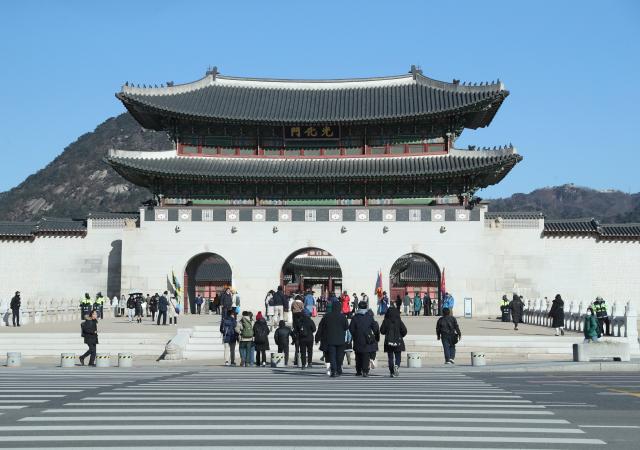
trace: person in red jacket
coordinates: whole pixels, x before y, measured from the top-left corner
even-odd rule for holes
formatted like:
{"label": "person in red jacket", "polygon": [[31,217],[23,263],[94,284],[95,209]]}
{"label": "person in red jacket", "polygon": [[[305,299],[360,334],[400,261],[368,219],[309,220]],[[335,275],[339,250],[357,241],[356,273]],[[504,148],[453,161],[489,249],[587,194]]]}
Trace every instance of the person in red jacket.
{"label": "person in red jacket", "polygon": [[341,309],[342,313],[350,317],[351,313],[350,298],[347,292],[345,291],[344,291],[341,297]]}

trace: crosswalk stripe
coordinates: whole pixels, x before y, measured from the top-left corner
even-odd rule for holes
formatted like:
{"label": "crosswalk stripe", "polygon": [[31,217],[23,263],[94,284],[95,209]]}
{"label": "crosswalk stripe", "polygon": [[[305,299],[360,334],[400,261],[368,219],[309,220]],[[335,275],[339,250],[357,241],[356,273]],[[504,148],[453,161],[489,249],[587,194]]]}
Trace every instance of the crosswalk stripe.
{"label": "crosswalk stripe", "polygon": [[[44,410],[43,413],[53,414],[68,413],[149,413],[172,412],[176,413],[195,412],[229,412],[231,408],[226,407],[220,408],[142,408],[104,408],[99,407],[95,408],[57,408]],[[260,412],[286,413],[295,411],[306,413],[353,413],[374,415],[380,413],[398,413],[398,408],[376,408],[370,412],[361,408],[297,408],[286,405],[281,407],[259,408]],[[504,410],[476,409],[465,411],[465,414],[478,414],[529,415],[553,415],[554,413],[545,409],[537,410]],[[437,409],[438,414],[461,414],[460,409]],[[433,412],[432,408],[424,409],[412,408],[410,413],[417,414],[428,414]],[[256,408],[248,408],[234,407],[232,412],[246,412],[251,413],[256,411]]]}
{"label": "crosswalk stripe", "polygon": [[[472,427],[449,424],[446,428],[447,432],[510,433],[547,433],[570,434],[585,434],[582,430],[576,428],[522,427]],[[178,431],[201,430],[247,430],[247,424],[144,424],[144,430],[174,430]],[[331,424],[327,425],[315,424],[296,424],[296,430],[317,430],[340,431],[380,431],[381,425],[341,425]],[[21,426],[0,426],[0,431],[24,432],[43,431],[86,431],[86,425],[53,425],[31,426],[23,425]],[[384,432],[405,431],[414,431],[423,432],[427,431],[442,432],[443,426],[407,425],[384,425]],[[140,425],[113,425],[91,424],[91,432],[112,430],[140,432]],[[250,424],[251,430],[262,430],[273,431],[274,424]]]}
{"label": "crosswalk stripe", "polygon": [[[370,406],[369,403],[379,404],[381,397],[370,396],[366,397],[355,394],[349,396],[323,396],[322,399],[334,399],[330,402],[338,404],[347,400],[358,400],[363,404]],[[434,401],[446,401],[446,398],[403,398],[395,397],[383,399],[387,403],[398,403],[400,402],[429,404]],[[490,399],[463,399],[469,403],[475,403],[492,404],[494,403],[505,404],[505,407],[513,407],[506,404],[531,404],[530,400],[512,400]],[[207,397],[206,400],[218,399],[217,405],[246,403],[257,404],[265,404],[252,401],[245,401],[243,400],[226,403],[230,400],[239,398],[236,395],[220,395],[216,396],[200,396]],[[125,401],[133,399],[127,396],[117,397],[96,396],[94,397],[85,397],[81,400],[94,401],[105,401],[105,404],[119,404],[115,401]],[[291,398],[299,399],[299,394],[295,396],[283,396],[271,395],[275,399],[280,398],[290,403]],[[173,400],[178,404],[182,404],[192,399],[177,398]],[[165,399],[153,398],[146,398],[143,400],[152,400],[154,404]],[[324,404],[329,402],[314,403],[310,401],[305,404]],[[266,396],[265,395],[252,395],[253,398]],[[212,403],[195,402],[194,404],[210,404]],[[126,402],[126,404],[137,404],[139,403]],[[265,397],[263,400],[274,400]],[[92,404],[94,403],[81,403],[84,404]]]}
{"label": "crosswalk stripe", "polygon": [[103,435],[98,435],[90,433],[83,433],[79,435],[42,435],[20,436],[3,436],[3,442],[41,442],[100,441],[104,442],[117,441],[140,441],[151,442],[156,440],[161,441],[207,441],[211,440],[236,442],[263,441],[276,438],[281,441],[299,441],[302,437],[306,441],[330,441],[351,442],[356,441],[361,443],[366,441],[379,442],[461,442],[512,443],[563,444],[590,445],[605,445],[605,442],[599,439],[579,438],[537,437],[501,436],[459,436],[415,435],[411,436],[401,435],[372,435],[364,436],[348,434],[317,435],[261,434],[164,434],[160,436],[156,434],[144,434],[140,433],[128,435],[117,434]]}
{"label": "crosswalk stripe", "polygon": [[[301,415],[289,416],[280,414],[276,417],[265,418],[265,416],[239,415],[224,414],[218,415],[210,414],[206,416],[196,415],[184,415],[178,416],[172,415],[160,416],[156,415],[150,416],[127,416],[125,420],[121,417],[101,415],[63,416],[56,417],[46,416],[27,417],[19,419],[19,421],[30,422],[64,422],[87,421],[93,422],[108,421],[124,421],[151,422],[155,421],[190,422],[195,418],[202,423],[210,421],[215,422],[253,421],[270,422],[288,422],[294,420],[298,422],[333,422],[334,418]],[[391,422],[419,422],[436,423],[443,422],[448,424],[453,423],[490,423],[494,424],[498,421],[502,424],[547,424],[568,425],[569,421],[562,419],[514,418],[476,417],[439,417],[437,412],[432,412],[431,415],[422,415],[418,417],[350,417],[348,422],[380,422],[384,423]],[[458,413],[467,414],[462,412]]]}
{"label": "crosswalk stripe", "polygon": [[[266,406],[271,406],[274,402],[265,402],[241,399],[229,402],[218,401],[214,402],[206,401],[183,401],[178,399],[171,402],[167,402],[160,399],[157,401],[147,401],[143,402],[135,401],[122,401],[102,402],[88,401],[64,403],[67,406],[163,406],[224,406],[232,408],[239,405]],[[424,401],[419,403],[423,406],[434,407],[479,408],[498,408],[502,409],[513,408],[520,408],[543,409],[544,405],[522,404],[496,404],[484,403],[480,404],[458,403],[433,403]],[[287,402],[288,406],[302,405],[311,407],[320,406],[362,406],[364,402],[355,402],[346,400],[320,401],[305,401],[296,402]],[[414,408],[416,405],[408,401],[404,403],[400,402],[395,402],[387,400],[385,403],[390,404],[397,408]]]}
{"label": "crosswalk stripe", "polygon": [[[473,394],[445,394],[403,393],[399,392],[393,393],[388,393],[365,394],[352,391],[346,394],[328,395],[323,393],[309,392],[304,393],[305,398],[320,397],[324,398],[335,397],[339,397],[343,395],[357,396],[359,398],[401,398],[405,397],[410,398],[441,398],[445,399],[454,398],[477,398],[500,399],[520,399],[523,397],[516,395],[495,395]],[[160,393],[162,396],[205,397],[211,397],[220,398],[226,396],[232,396],[245,395],[247,391],[237,390],[239,391],[226,390],[221,393],[179,392],[169,392],[165,391]],[[261,396],[283,398],[292,397],[296,398],[301,396],[299,392],[284,392],[280,393],[272,392],[254,392],[251,397]],[[102,392],[98,394],[101,396],[120,396],[129,392],[121,389],[115,389],[111,392]],[[156,396],[161,392],[136,392],[136,396]]]}

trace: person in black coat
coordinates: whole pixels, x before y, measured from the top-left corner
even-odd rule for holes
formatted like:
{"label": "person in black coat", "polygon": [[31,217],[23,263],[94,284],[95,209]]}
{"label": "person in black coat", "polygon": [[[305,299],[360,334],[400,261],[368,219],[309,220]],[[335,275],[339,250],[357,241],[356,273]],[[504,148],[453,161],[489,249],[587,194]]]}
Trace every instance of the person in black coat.
{"label": "person in black coat", "polygon": [[336,298],[331,307],[331,312],[325,314],[318,327],[318,333],[315,340],[320,334],[320,339],[326,343],[326,351],[328,355],[330,363],[330,377],[338,377],[342,375],[342,362],[344,358],[345,336],[345,331],[350,328],[346,317],[341,311],[341,306]]}
{"label": "person in black coat", "polygon": [[20,326],[20,311],[21,303],[20,292],[16,291],[14,296],[11,300],[10,304],[10,308],[12,312],[12,320],[13,326]]}
{"label": "person in black coat", "polygon": [[269,343],[269,337],[270,329],[264,317],[261,312],[258,312],[256,316],[256,321],[253,326],[256,357],[256,366],[266,366],[266,351],[270,350]]}
{"label": "person in black coat", "polygon": [[524,304],[522,301],[521,297],[514,293],[512,300],[509,304],[509,309],[511,313],[512,320],[514,324],[514,330],[518,330],[518,324],[522,322],[524,308]]}
{"label": "person in black coat", "polygon": [[158,299],[158,310],[157,325],[160,325],[161,318],[162,316],[163,325],[167,325],[167,314],[169,303],[167,298],[168,292],[164,291],[163,295]]}
{"label": "person in black coat", "polygon": [[222,309],[223,317],[226,317],[226,315],[233,306],[233,299],[231,293],[231,291],[229,287],[227,287],[224,292],[220,295],[220,304]]}
{"label": "person in black coat", "polygon": [[97,310],[92,310],[86,321],[81,324],[82,337],[84,338],[84,343],[88,345],[88,350],[83,355],[79,357],[80,364],[84,366],[84,361],[87,356],[90,356],[89,366],[95,366],[96,352],[96,347],[98,343],[97,322]]}
{"label": "person in black coat", "polygon": [[401,353],[406,350],[404,339],[407,333],[407,329],[400,316],[398,308],[390,308],[387,312],[380,328],[380,333],[385,335],[384,346],[384,351],[388,356],[388,365],[391,377],[399,377],[399,368],[401,364]]}
{"label": "person in black coat", "polygon": [[552,306],[547,316],[552,318],[552,327],[556,329],[556,336],[560,335],[564,335],[564,302],[560,295],[561,294],[557,294],[552,302]]}
{"label": "person in black coat", "polygon": [[301,369],[305,370],[305,367],[312,368],[314,334],[316,331],[316,325],[310,316],[310,312],[306,309],[304,309],[301,317],[298,322],[295,332],[297,336],[297,341],[300,347]]}
{"label": "person in black coat", "polygon": [[360,302],[356,314],[351,321],[349,329],[352,336],[353,344],[356,360],[356,376],[368,377],[369,373],[370,359],[370,353],[378,351],[378,343],[380,334],[378,324],[370,313],[365,302]]}
{"label": "person in black coat", "polygon": [[155,321],[155,315],[158,310],[158,302],[159,296],[157,293],[149,299],[149,311],[151,312],[152,316],[152,321]]}

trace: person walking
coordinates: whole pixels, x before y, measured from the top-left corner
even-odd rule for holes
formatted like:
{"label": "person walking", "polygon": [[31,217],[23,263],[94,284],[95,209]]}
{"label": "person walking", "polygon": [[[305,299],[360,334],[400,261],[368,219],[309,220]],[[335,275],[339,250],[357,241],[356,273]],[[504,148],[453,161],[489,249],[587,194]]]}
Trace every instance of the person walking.
{"label": "person walking", "polygon": [[93,303],[91,300],[89,293],[85,293],[83,300],[82,298],[80,302],[81,316],[81,320],[85,320],[88,315],[90,314],[92,305]]}
{"label": "person walking", "polygon": [[509,311],[510,311],[512,320],[514,324],[514,330],[518,330],[518,324],[523,322],[523,318],[524,304],[521,297],[515,293],[514,293],[511,301],[508,305]]}
{"label": "person walking", "polygon": [[168,299],[167,316],[169,320],[169,325],[173,325],[172,324],[177,326],[177,322],[179,311],[178,303],[177,302],[175,298],[176,297],[170,296]]}
{"label": "person walking", "polygon": [[155,321],[155,316],[158,309],[158,297],[159,299],[158,293],[155,293],[149,300],[149,310],[151,314],[152,320],[152,322]]}
{"label": "person walking", "polygon": [[313,291],[309,290],[305,293],[304,300],[304,309],[309,312],[309,316],[313,315],[314,308],[316,308],[316,303],[315,299],[313,295]]}
{"label": "person walking", "polygon": [[431,314],[431,300],[429,295],[428,292],[425,292],[422,300],[423,302],[424,314],[422,315],[426,316],[430,316]]}
{"label": "person walking", "polygon": [[142,323],[142,320],[144,312],[143,299],[142,295],[137,295],[135,298],[135,314],[136,322],[138,323]]}
{"label": "person walking", "polygon": [[564,302],[560,295],[561,294],[557,294],[552,302],[552,306],[547,316],[552,318],[552,328],[556,329],[555,336],[564,335],[565,334],[564,329]]}
{"label": "person walking", "polygon": [[370,315],[365,303],[361,302],[358,306],[358,309],[349,326],[349,330],[352,336],[356,362],[356,376],[368,377],[370,368],[370,354],[378,350],[378,343],[380,334],[378,325],[374,318]]}
{"label": "person walking", "polygon": [[442,309],[446,308],[449,309],[450,315],[453,316],[453,308],[455,303],[455,299],[453,297],[450,293],[446,292],[443,301],[442,305]]}
{"label": "person walking", "polygon": [[220,325],[220,330],[224,347],[224,352],[225,366],[236,366],[235,359],[235,353],[236,343],[238,339],[238,335],[236,331],[237,323],[235,309],[231,308],[226,311],[222,311],[223,315]]}
{"label": "person walking", "polygon": [[347,292],[343,291],[341,298],[341,310],[343,314],[347,317],[351,315],[350,298]]}
{"label": "person walking", "polygon": [[365,301],[367,305],[367,308],[371,309],[370,308],[370,304],[368,295],[363,292],[359,295],[361,295],[360,299],[362,300],[360,301]]}
{"label": "person walking", "polygon": [[200,315],[202,310],[202,305],[204,301],[203,297],[201,295],[197,295],[195,299],[195,308],[196,306],[194,313]]}
{"label": "person walking", "polygon": [[278,327],[274,332],[274,341],[277,346],[277,351],[284,354],[285,366],[289,365],[288,364],[289,356],[289,347],[290,343],[289,340],[290,336],[295,342],[296,337],[292,330],[286,324],[285,320],[280,320]]}
{"label": "person walking", "polygon": [[159,297],[158,302],[158,315],[156,324],[159,325],[162,317],[162,324],[167,326],[167,311],[169,307],[169,302],[167,298],[169,292],[164,291],[163,295]]}
{"label": "person walking", "polygon": [[[610,320],[608,314],[608,309],[606,301],[602,297],[598,296],[593,303],[592,308],[595,314],[599,327],[599,336],[605,335],[606,336],[611,336],[610,329]],[[606,324],[606,330],[604,329]]]}
{"label": "person walking", "polygon": [[600,334],[600,328],[595,314],[593,308],[589,307],[588,306],[585,317],[583,331],[584,329],[584,343],[593,342],[597,342]]}
{"label": "person walking", "polygon": [[384,351],[388,357],[388,365],[391,377],[399,377],[399,368],[401,364],[401,354],[406,350],[404,340],[404,338],[407,334],[407,329],[405,325],[402,321],[398,310],[392,308],[387,312],[380,328],[380,333],[385,336],[384,345]]}
{"label": "person walking", "polygon": [[115,318],[119,316],[118,306],[119,304],[118,296],[116,295],[114,295],[111,301],[111,307],[113,318]]}
{"label": "person walking", "polygon": [[330,365],[329,375],[332,377],[338,377],[342,375],[342,363],[344,356],[345,333],[349,326],[347,319],[341,311],[340,304],[336,299],[331,308],[331,312],[325,314],[318,327],[318,332],[315,339],[318,340],[318,334],[326,343],[326,350]]}
{"label": "person walking", "polygon": [[509,322],[510,320],[510,301],[508,300],[507,295],[503,295],[500,303],[501,319],[502,322]]}
{"label": "person walking", "polygon": [[406,291],[405,294],[403,301],[403,313],[406,315],[410,314],[409,313],[409,307],[410,307],[412,303],[411,298],[409,295],[408,291]]}
{"label": "person walking", "polygon": [[316,331],[316,326],[314,322],[311,318],[311,313],[306,309],[305,309],[301,318],[295,331],[297,337],[297,341],[300,351],[301,364],[300,368],[304,370],[306,367],[311,368],[312,366],[313,350],[314,334]]}
{"label": "person walking", "polygon": [[12,314],[12,323],[14,327],[20,327],[20,315],[21,299],[20,292],[16,291],[10,302],[10,307]]}
{"label": "person walking", "polygon": [[[292,304],[291,303],[292,322],[293,330],[298,330],[298,325],[301,320],[303,316],[303,312],[305,309],[304,302],[302,296],[298,294],[296,295]],[[299,350],[299,342],[297,338],[294,341],[295,348],[294,359],[294,365],[300,366]]]}
{"label": "person walking", "polygon": [[123,293],[120,297],[118,305],[119,310],[119,314],[117,314],[121,317],[125,315],[126,304],[127,302],[126,298],[124,294]]}
{"label": "person walking", "polygon": [[289,306],[287,300],[284,294],[282,286],[278,286],[276,292],[272,295],[273,309],[273,317],[272,317],[274,328],[279,321],[284,320],[285,305]]}
{"label": "person walking", "polygon": [[222,311],[223,315],[227,314],[233,307],[233,301],[230,287],[227,286],[222,294],[220,294],[220,304]]}
{"label": "person walking", "polygon": [[126,304],[127,310],[127,317],[129,322],[133,322],[135,314],[136,303],[134,295],[130,295],[128,299]]}
{"label": "person walking", "polygon": [[462,337],[457,321],[448,308],[443,308],[443,316],[438,319],[436,327],[437,340],[441,340],[443,347],[445,362],[445,364],[455,364],[455,355],[456,351],[455,346]]}
{"label": "person walking", "polygon": [[93,309],[81,325],[81,335],[84,339],[84,343],[88,345],[88,350],[83,355],[79,357],[80,365],[85,366],[84,361],[87,356],[90,357],[88,366],[95,366],[96,354],[96,348],[98,344],[97,319],[97,312]]}
{"label": "person walking", "polygon": [[422,308],[422,299],[419,292],[417,291],[416,290],[415,295],[413,301],[413,315],[415,316],[419,316]]}
{"label": "person walking", "polygon": [[240,366],[249,367],[251,346],[254,338],[253,327],[250,317],[249,311],[243,311],[241,320],[236,325],[236,332],[239,338]]}
{"label": "person walking", "polygon": [[266,352],[270,349],[269,344],[269,336],[270,330],[267,322],[261,312],[258,312],[256,316],[256,320],[253,326],[255,348],[256,352],[256,367],[266,367]]}
{"label": "person walking", "polygon": [[382,298],[380,300],[379,311],[379,315],[385,315],[388,309],[390,304],[388,296],[386,292],[387,291],[383,292]]}

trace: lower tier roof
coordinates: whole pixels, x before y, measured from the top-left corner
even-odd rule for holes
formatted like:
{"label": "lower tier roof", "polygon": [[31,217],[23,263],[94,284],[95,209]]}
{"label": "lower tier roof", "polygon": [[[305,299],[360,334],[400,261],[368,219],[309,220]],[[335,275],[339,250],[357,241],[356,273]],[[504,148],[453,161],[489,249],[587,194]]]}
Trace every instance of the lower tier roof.
{"label": "lower tier roof", "polygon": [[453,150],[445,155],[403,155],[348,157],[329,157],[319,158],[307,157],[293,158],[269,157],[178,156],[174,151],[160,152],[143,152],[111,151],[106,160],[123,177],[138,185],[147,187],[157,192],[161,187],[177,180],[206,184],[252,183],[257,185],[298,182],[332,183],[338,181],[357,183],[397,180],[401,182],[414,181],[438,181],[457,180],[455,184],[463,183],[465,191],[489,186],[500,181],[522,158],[513,147],[500,150],[487,151]]}

